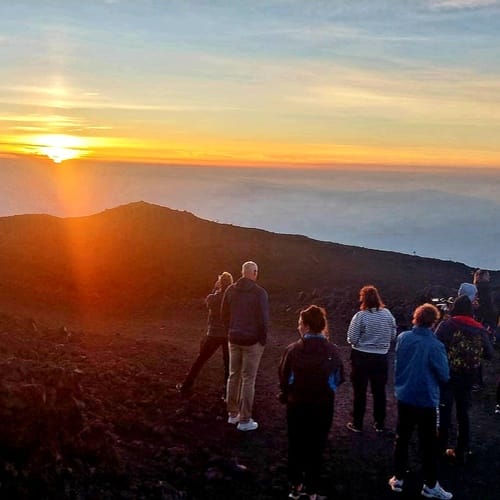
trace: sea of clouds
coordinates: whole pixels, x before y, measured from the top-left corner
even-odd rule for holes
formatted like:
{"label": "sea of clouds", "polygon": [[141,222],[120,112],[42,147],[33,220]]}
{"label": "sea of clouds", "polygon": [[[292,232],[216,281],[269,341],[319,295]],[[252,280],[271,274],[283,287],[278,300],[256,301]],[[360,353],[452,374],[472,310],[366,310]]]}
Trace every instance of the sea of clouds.
{"label": "sea of clouds", "polygon": [[196,167],[78,162],[56,165],[1,158],[0,163],[0,216],[30,213],[45,213],[58,216],[84,216],[123,204],[141,200],[180,210],[187,210],[202,218],[248,227],[256,227],[280,233],[302,234],[317,239],[461,262],[471,266],[500,270],[500,205],[499,201],[500,175],[493,170],[449,169],[406,170],[402,171],[382,169],[362,170],[352,168],[338,169],[287,169]]}

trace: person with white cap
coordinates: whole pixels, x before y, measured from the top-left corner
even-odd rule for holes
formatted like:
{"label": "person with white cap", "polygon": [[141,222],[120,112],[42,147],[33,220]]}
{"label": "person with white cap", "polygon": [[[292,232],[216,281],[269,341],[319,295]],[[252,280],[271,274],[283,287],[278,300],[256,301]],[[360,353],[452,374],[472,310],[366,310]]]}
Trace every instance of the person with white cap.
{"label": "person with white cap", "polygon": [[458,290],[457,296],[466,295],[473,304],[477,299],[478,291],[477,286],[471,283],[463,282],[460,286]]}

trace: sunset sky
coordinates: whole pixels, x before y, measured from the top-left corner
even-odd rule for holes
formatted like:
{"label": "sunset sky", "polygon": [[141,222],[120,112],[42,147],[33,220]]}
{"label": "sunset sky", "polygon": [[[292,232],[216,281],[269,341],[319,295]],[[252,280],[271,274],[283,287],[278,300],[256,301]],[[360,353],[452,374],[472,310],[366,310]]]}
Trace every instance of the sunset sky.
{"label": "sunset sky", "polygon": [[446,166],[500,168],[500,0],[268,0],[129,0],[19,0],[0,3],[0,156],[45,155],[59,161],[76,156],[99,160],[229,165],[333,165]]}

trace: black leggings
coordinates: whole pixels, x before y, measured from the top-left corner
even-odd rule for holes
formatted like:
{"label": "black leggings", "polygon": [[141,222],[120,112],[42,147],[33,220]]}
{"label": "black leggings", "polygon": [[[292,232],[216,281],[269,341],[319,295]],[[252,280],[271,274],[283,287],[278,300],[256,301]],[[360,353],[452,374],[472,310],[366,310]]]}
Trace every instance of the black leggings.
{"label": "black leggings", "polygon": [[318,484],[320,476],[323,452],[325,447],[332,422],[334,405],[333,401],[329,404],[302,404],[288,406],[287,411],[288,441],[288,477],[291,484],[295,486],[303,483],[309,494],[317,493]]}
{"label": "black leggings", "polygon": [[388,356],[385,354],[376,354],[363,352],[353,349],[351,353],[351,379],[353,387],[354,396],[353,405],[353,422],[354,426],[360,429],[362,428],[366,405],[366,394],[369,381],[373,398],[373,414],[375,423],[380,427],[384,427],[386,414],[386,387],[388,375]]}
{"label": "black leggings", "polygon": [[448,446],[449,432],[451,425],[452,410],[454,403],[456,408],[456,417],[458,425],[457,442],[456,451],[460,454],[464,454],[469,450],[470,440],[470,429],[469,412],[471,404],[471,392],[473,379],[473,375],[452,375],[450,381],[446,386],[441,388],[440,410],[439,443],[440,452],[443,453]]}
{"label": "black leggings", "polygon": [[197,376],[204,365],[213,355],[218,349],[220,346],[222,349],[222,353],[224,368],[223,393],[224,392],[229,374],[229,365],[228,342],[227,338],[223,337],[205,336],[202,340],[200,346],[200,350],[198,355],[189,372],[186,376],[183,386],[187,389],[192,387]]}
{"label": "black leggings", "polygon": [[432,488],[435,484],[437,479],[437,437],[436,433],[437,413],[435,408],[425,408],[417,407],[398,402],[398,416],[397,433],[394,452],[395,474],[398,479],[403,479],[408,467],[408,461],[409,443],[415,427],[417,428],[419,442],[422,458],[422,464],[424,481],[426,485]]}

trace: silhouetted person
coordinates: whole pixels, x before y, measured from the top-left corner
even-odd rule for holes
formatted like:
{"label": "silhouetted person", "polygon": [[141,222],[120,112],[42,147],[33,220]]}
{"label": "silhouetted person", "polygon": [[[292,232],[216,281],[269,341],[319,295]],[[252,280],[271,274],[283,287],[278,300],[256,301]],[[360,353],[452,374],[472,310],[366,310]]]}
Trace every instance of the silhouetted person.
{"label": "silhouetted person", "polygon": [[496,401],[495,414],[500,415],[500,382],[498,382],[496,392]]}
{"label": "silhouetted person", "polygon": [[475,312],[475,317],[490,333],[493,339],[497,325],[498,317],[498,312],[495,307],[490,286],[490,275],[489,271],[479,269],[475,271],[473,280],[478,292],[477,294],[478,306]]}
{"label": "silhouetted person", "polygon": [[[475,318],[488,330],[492,343],[496,343],[500,331],[499,324],[499,311],[496,306],[490,286],[490,273],[486,270],[479,269],[475,271],[473,280],[477,287],[478,291],[478,299],[479,305],[475,313]],[[497,384],[497,404],[495,408],[495,413],[500,413],[500,380]],[[479,366],[479,383],[483,386],[482,366]]]}
{"label": "silhouetted person", "polygon": [[233,276],[228,272],[223,272],[217,279],[211,294],[206,297],[206,303],[208,310],[208,321],[207,332],[200,345],[200,349],[199,354],[185,378],[183,382],[176,385],[177,390],[183,394],[189,394],[192,390],[193,385],[197,376],[204,365],[221,346],[224,366],[224,373],[223,392],[224,398],[226,391],[226,384],[229,373],[229,365],[228,342],[227,333],[220,316],[221,305],[225,290],[233,283]]}
{"label": "silhouetted person", "polygon": [[[451,313],[450,319],[441,322],[436,330],[436,336],[445,346],[447,352],[450,371],[450,381],[441,389],[439,439],[440,452],[461,462],[464,462],[469,451],[470,439],[469,410],[471,403],[471,393],[476,373],[481,361],[481,355],[490,360],[494,356],[494,351],[488,337],[488,333],[480,323],[473,319],[473,307],[471,301],[465,294],[455,300]],[[447,449],[453,404],[456,406],[456,416],[458,424],[457,443],[456,449]]]}
{"label": "silhouetted person", "polygon": [[344,379],[342,362],[337,348],[327,338],[327,324],[325,310],[313,304],[299,313],[298,330],[301,338],[287,347],[282,357],[279,368],[280,394],[280,401],[287,404],[288,454],[288,476],[291,487],[289,498],[316,498],[317,494],[323,453],[331,426],[333,416],[335,391]]}
{"label": "silhouetted person", "polygon": [[420,306],[414,311],[412,330],[401,333],[397,338],[395,368],[395,390],[398,407],[398,418],[394,457],[395,475],[388,481],[392,491],[399,492],[403,490],[405,475],[408,469],[408,459],[409,445],[415,426],[418,431],[418,438],[421,452],[424,483],[420,494],[428,498],[451,499],[453,495],[442,488],[437,480],[437,438],[436,434],[437,412],[440,396],[440,385],[447,383],[449,379],[448,359],[444,345],[436,337],[432,329],[440,315],[439,311],[434,305],[426,303]]}
{"label": "silhouetted person", "polygon": [[230,365],[227,389],[227,399],[228,423],[237,425],[238,430],[245,431],[251,431],[258,428],[258,423],[252,419],[252,412],[254,397],[256,376],[267,339],[269,312],[268,295],[266,291],[256,283],[259,268],[255,262],[249,261],[242,265],[242,277],[235,283],[227,288],[223,298],[221,315],[228,332],[229,342]]}
{"label": "silhouetted person", "polygon": [[374,429],[379,432],[384,431],[386,412],[386,387],[388,375],[388,353],[391,343],[396,337],[397,328],[394,317],[381,300],[378,290],[374,286],[368,285],[360,289],[360,311],[355,314],[350,323],[347,334],[347,340],[351,346],[351,379],[354,393],[353,402],[353,421],[348,423],[347,427],[354,432],[362,432],[366,403],[366,394],[369,381],[373,398]]}
{"label": "silhouetted person", "polygon": [[[466,282],[461,284],[458,290],[457,297],[465,295],[469,298],[473,306],[474,316],[476,315],[476,312],[479,306],[478,297],[478,290],[476,284]],[[484,385],[483,383],[482,366],[480,363],[475,372],[473,388],[476,391],[482,389]]]}
{"label": "silhouetted person", "polygon": [[[496,330],[498,318],[498,313],[494,304],[490,284],[490,275],[488,270],[477,269],[474,273],[473,282],[477,289],[477,296],[474,305],[474,317],[487,329],[491,342],[495,344],[496,338]],[[482,364],[480,364],[477,370],[476,382],[473,387],[473,390],[479,390],[484,387],[483,372]]]}

